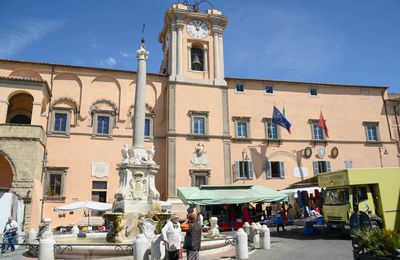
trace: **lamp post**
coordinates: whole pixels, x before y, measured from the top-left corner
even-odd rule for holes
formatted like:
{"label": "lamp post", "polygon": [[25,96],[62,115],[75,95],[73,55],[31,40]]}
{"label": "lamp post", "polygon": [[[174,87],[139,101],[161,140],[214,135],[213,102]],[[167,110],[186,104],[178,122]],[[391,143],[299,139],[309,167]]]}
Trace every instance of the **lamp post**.
{"label": "lamp post", "polygon": [[383,155],[389,155],[389,154],[385,146],[383,145],[380,147],[378,147],[379,152],[380,162],[381,168],[383,168],[382,152],[382,148],[384,151]]}
{"label": "lamp post", "polygon": [[40,221],[44,220],[43,219],[44,204],[45,186],[45,181],[48,161],[47,156],[47,151],[45,148],[44,153],[44,154],[42,162],[42,186],[43,192],[42,190],[41,207],[41,212]]}
{"label": "lamp post", "polygon": [[242,174],[243,184],[245,184],[245,161],[247,158],[247,151],[245,147],[242,152]]}

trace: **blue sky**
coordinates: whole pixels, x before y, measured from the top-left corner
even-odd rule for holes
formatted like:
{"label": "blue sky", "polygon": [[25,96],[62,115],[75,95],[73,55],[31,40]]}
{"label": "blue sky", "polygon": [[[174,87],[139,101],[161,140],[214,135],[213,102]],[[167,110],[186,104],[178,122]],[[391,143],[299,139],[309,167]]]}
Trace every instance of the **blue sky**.
{"label": "blue sky", "polygon": [[[310,0],[254,0],[250,1],[228,0],[221,1],[211,0],[215,8],[220,10],[230,19],[224,35],[225,63],[225,74],[229,77],[239,77],[352,84],[388,86],[390,92],[400,93],[400,0],[340,0],[332,1]],[[148,66],[148,72],[158,72],[162,57],[161,46],[158,41],[158,34],[162,28],[163,14],[176,1],[166,0],[120,0],[116,1],[98,0],[64,0],[50,1],[0,0],[0,58],[14,59],[131,70],[137,69],[134,54],[139,45],[141,25],[146,24],[145,36],[150,55]],[[202,8],[210,8],[205,3]]]}

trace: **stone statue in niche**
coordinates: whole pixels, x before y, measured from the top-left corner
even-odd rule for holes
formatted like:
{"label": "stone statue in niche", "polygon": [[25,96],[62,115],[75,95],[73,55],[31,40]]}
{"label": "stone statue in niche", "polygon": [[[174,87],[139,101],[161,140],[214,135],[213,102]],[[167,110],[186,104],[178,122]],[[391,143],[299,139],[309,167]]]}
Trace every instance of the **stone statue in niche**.
{"label": "stone statue in niche", "polygon": [[208,166],[209,162],[208,156],[206,154],[204,145],[200,143],[198,143],[195,148],[195,151],[192,156],[192,160],[191,161],[194,166],[199,168],[206,167]]}

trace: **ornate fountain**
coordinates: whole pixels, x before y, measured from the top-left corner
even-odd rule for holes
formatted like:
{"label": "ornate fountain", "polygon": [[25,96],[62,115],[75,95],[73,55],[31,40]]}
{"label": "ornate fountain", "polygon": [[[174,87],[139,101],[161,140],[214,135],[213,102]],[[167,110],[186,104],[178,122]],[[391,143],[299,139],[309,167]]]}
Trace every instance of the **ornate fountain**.
{"label": "ornate fountain", "polygon": [[158,231],[161,224],[153,221],[161,221],[165,219],[165,213],[161,213],[161,203],[159,200],[160,195],[155,186],[155,175],[159,171],[159,166],[154,162],[153,158],[155,153],[154,146],[150,149],[144,149],[144,136],[145,104],[146,62],[149,53],[145,49],[144,41],[143,39],[137,54],[138,64],[135,97],[134,124],[134,131],[133,146],[129,147],[126,143],[121,151],[122,155],[122,160],[117,169],[119,173],[119,187],[114,196],[115,200],[113,204],[112,213],[104,214],[104,218],[111,223],[111,228],[107,235],[107,241],[120,243],[132,241],[138,233],[145,233],[152,229],[149,224],[158,225]]}

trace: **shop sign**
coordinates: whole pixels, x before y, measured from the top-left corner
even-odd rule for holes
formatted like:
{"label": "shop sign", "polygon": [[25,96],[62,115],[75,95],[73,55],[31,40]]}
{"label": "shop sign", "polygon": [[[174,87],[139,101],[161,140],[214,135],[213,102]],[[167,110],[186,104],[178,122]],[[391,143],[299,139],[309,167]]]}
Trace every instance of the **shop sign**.
{"label": "shop sign", "polygon": [[349,185],[348,177],[347,172],[340,172],[338,173],[332,173],[324,175],[319,175],[318,178],[318,182],[320,187],[324,187],[341,186],[345,186]]}

